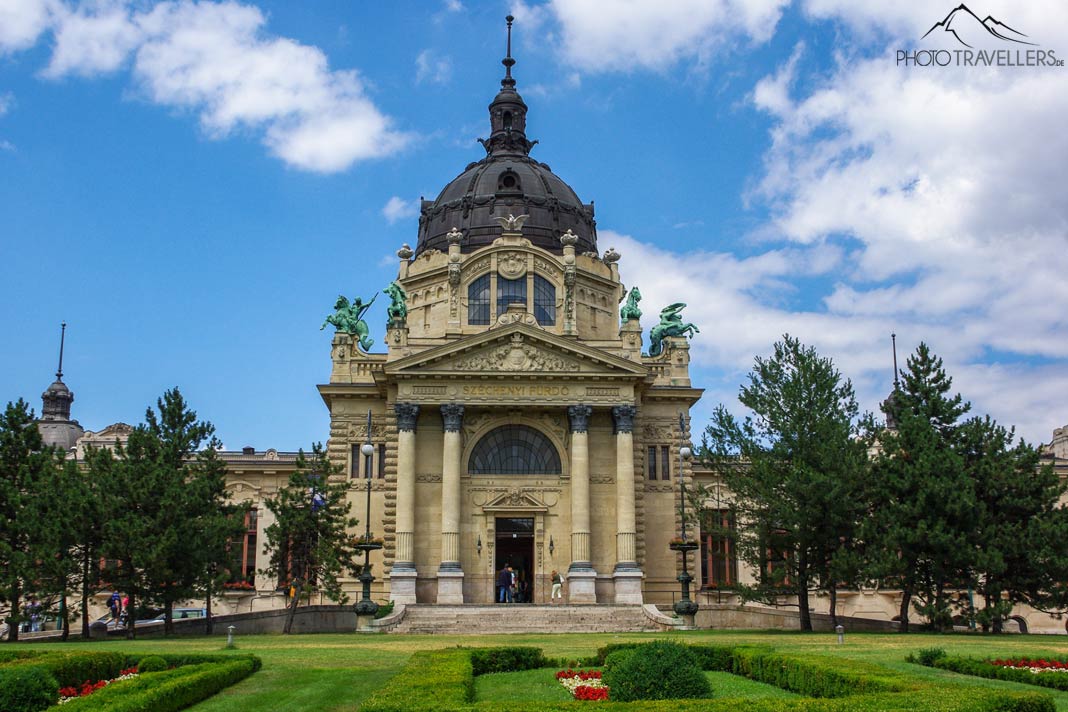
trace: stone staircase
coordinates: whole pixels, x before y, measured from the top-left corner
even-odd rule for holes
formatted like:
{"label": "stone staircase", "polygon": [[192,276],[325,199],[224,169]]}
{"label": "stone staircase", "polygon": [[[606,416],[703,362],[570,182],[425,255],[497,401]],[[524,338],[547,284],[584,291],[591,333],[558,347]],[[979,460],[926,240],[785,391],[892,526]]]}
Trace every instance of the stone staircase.
{"label": "stone staircase", "polygon": [[659,631],[677,628],[678,622],[658,612],[654,606],[630,605],[535,605],[531,604],[447,606],[443,605],[418,604],[405,606],[403,611],[396,611],[393,619],[378,629],[394,633],[433,634],[497,634],[520,633],[626,632]]}

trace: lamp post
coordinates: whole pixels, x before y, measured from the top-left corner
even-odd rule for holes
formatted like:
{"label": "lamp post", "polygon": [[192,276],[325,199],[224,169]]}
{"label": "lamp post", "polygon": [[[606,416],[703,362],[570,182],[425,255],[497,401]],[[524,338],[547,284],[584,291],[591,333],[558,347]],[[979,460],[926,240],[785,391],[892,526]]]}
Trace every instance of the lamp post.
{"label": "lamp post", "polygon": [[[685,444],[680,447],[679,456],[678,478],[680,485],[680,511],[681,533],[679,541],[669,546],[682,554],[682,573],[676,578],[681,584],[681,598],[672,606],[675,613],[684,618],[692,625],[692,618],[698,610],[698,604],[690,599],[690,585],[693,579],[688,570],[688,552],[698,548],[698,544],[691,542],[687,539],[686,504],[686,491],[684,477],[684,462],[692,457],[692,450]],[[679,425],[680,441],[684,442],[685,432],[685,420],[680,412],[679,417]]]}
{"label": "lamp post", "polygon": [[362,445],[360,450],[364,458],[364,471],[366,482],[366,498],[365,533],[356,545],[356,549],[364,552],[365,560],[359,578],[362,585],[362,598],[354,605],[357,616],[372,616],[378,611],[379,605],[371,599],[371,584],[374,578],[371,572],[369,557],[371,551],[381,549],[383,544],[374,541],[371,534],[370,525],[371,485],[371,465],[374,448],[370,441],[372,428],[372,417],[369,409],[367,416],[367,441]]}

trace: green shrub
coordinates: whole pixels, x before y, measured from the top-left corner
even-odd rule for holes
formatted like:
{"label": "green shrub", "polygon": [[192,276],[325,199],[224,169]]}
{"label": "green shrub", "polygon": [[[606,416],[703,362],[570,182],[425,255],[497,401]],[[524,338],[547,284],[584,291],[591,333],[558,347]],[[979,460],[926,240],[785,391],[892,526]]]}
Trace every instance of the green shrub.
{"label": "green shrub", "polygon": [[592,663],[593,666],[603,666],[608,655],[618,650],[629,650],[638,647],[642,643],[613,643],[598,648],[595,662]]}
{"label": "green shrub", "polygon": [[739,647],[734,650],[731,672],[793,692],[810,697],[827,697],[832,698],[879,692],[898,692],[916,688],[918,683],[901,674],[880,666],[857,661],[817,656],[779,653],[768,649]]}
{"label": "green shrub", "polygon": [[685,646],[665,641],[657,641],[642,645],[627,653],[615,652],[609,654],[614,666],[604,672],[603,681],[610,689],[610,699],[617,701],[706,698],[711,696],[711,689],[707,679],[699,668],[692,653]]}
{"label": "green shrub", "polygon": [[42,655],[41,651],[15,650],[0,650],[0,665],[12,662],[15,662]]}
{"label": "green shrub", "polygon": [[225,663],[240,659],[246,659],[251,661],[253,665],[253,671],[259,670],[262,664],[261,660],[257,657],[246,654],[223,653],[215,654],[182,653],[146,653],[129,655],[127,659],[127,666],[139,665],[140,661],[148,657],[161,657],[166,663],[168,668],[175,667],[181,667],[206,663]]}
{"label": "green shrub", "polygon": [[942,648],[934,647],[920,649],[914,654],[910,654],[906,657],[907,661],[930,667],[933,666],[935,661],[947,655],[946,651]]}
{"label": "green shrub", "polygon": [[7,712],[38,712],[56,704],[58,700],[59,684],[53,675],[43,666],[30,664],[0,669],[0,710]]}
{"label": "green shrub", "polygon": [[626,648],[614,650],[605,656],[603,666],[603,673],[616,668],[632,656],[636,652],[637,648]]}
{"label": "green shrub", "polygon": [[140,660],[137,666],[138,673],[148,673],[165,671],[169,668],[167,661],[162,657],[155,655],[150,655]]}
{"label": "green shrub", "polygon": [[207,663],[192,665],[112,684],[86,697],[75,699],[63,706],[63,712],[141,712],[148,710],[155,712],[177,712],[193,705],[240,681],[252,673],[256,667],[256,659],[249,657],[237,657],[221,663]]}
{"label": "green shrub", "polygon": [[395,607],[395,602],[391,600],[388,603],[380,605],[374,616],[375,620],[384,618],[392,614]]}
{"label": "green shrub", "polygon": [[478,648],[470,651],[470,659],[474,676],[491,673],[518,671],[550,666],[550,662],[544,655],[540,648],[530,647],[503,647],[499,648]]}

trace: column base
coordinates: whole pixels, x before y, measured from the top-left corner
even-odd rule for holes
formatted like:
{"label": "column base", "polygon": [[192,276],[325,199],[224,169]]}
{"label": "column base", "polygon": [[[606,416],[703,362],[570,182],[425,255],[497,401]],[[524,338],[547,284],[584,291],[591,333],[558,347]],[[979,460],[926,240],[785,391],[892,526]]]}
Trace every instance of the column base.
{"label": "column base", "polygon": [[617,570],[613,574],[615,593],[614,601],[616,604],[639,605],[643,603],[642,588],[643,573],[639,570]]}
{"label": "column base", "polygon": [[569,572],[567,576],[568,598],[568,604],[596,604],[596,572],[590,568],[589,570],[577,570]]}
{"label": "column base", "polygon": [[458,571],[451,571],[439,570],[437,577],[438,586],[436,603],[440,605],[461,605],[464,603],[463,596],[463,582],[464,574],[462,570]]}
{"label": "column base", "polygon": [[373,627],[373,622],[375,619],[373,615],[357,615],[357,623],[356,632],[365,633],[373,633],[377,632]]}
{"label": "column base", "polygon": [[390,598],[396,604],[412,605],[416,603],[416,585],[417,573],[415,569],[395,569],[391,572],[390,579]]}

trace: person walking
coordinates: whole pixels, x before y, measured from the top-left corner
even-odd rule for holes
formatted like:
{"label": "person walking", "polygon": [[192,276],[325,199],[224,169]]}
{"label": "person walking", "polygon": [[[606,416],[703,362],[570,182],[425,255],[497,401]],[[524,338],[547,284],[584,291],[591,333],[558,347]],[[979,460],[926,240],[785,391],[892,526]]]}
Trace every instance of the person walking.
{"label": "person walking", "polygon": [[562,585],[563,581],[562,577],[558,571],[554,570],[551,573],[551,581],[552,585],[551,594],[551,603],[557,599],[561,599],[562,603]]}
{"label": "person walking", "polygon": [[497,599],[498,603],[504,603],[509,602],[509,598],[508,592],[511,585],[511,575],[506,564],[500,571],[497,578],[497,584],[498,594]]}

